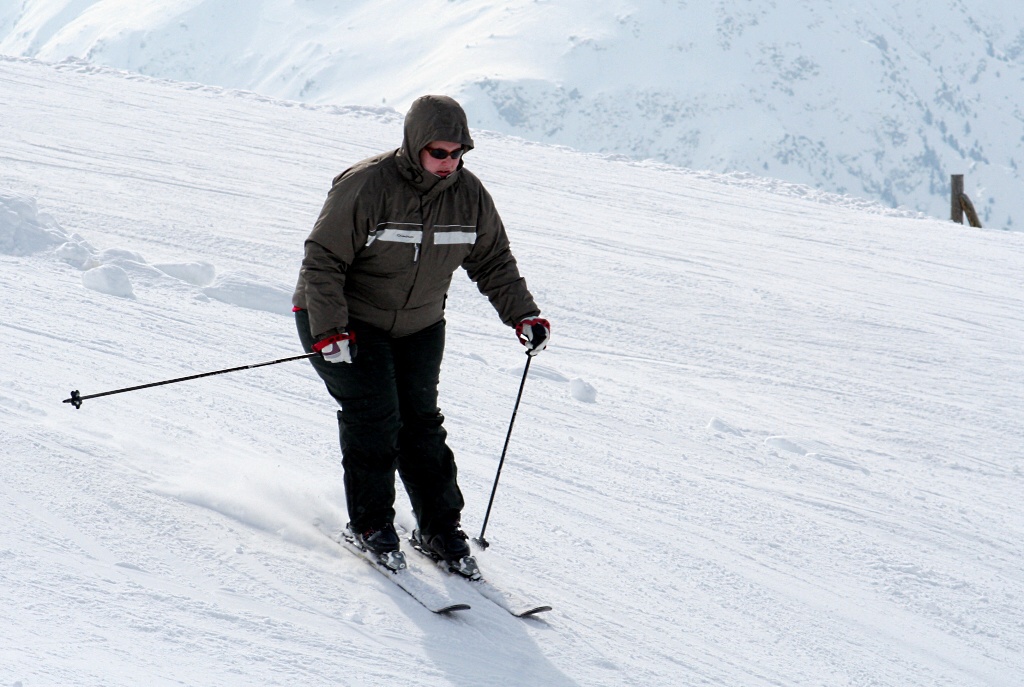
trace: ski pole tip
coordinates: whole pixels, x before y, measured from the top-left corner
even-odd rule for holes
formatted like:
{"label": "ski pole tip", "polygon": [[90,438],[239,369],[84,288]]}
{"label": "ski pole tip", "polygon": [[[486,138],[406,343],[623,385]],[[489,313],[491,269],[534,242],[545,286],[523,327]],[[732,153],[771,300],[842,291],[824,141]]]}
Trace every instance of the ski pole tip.
{"label": "ski pole tip", "polygon": [[477,543],[481,548],[481,549],[485,550],[489,547],[489,543],[482,537],[477,537],[472,540]]}
{"label": "ski pole tip", "polygon": [[79,390],[72,390],[70,398],[63,400],[63,403],[69,403],[73,405],[76,409],[80,409],[83,402]]}

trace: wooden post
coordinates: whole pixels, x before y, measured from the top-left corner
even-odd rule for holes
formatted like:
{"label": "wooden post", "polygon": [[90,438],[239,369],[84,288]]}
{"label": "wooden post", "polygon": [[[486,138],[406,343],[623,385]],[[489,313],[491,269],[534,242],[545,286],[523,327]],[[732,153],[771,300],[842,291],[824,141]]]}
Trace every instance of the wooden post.
{"label": "wooden post", "polygon": [[961,206],[966,216],[971,227],[976,228],[982,228],[982,224],[970,199],[966,194],[961,194]]}
{"label": "wooden post", "polygon": [[961,199],[964,189],[964,175],[960,174],[955,174],[951,176],[951,220],[963,225],[964,214]]}

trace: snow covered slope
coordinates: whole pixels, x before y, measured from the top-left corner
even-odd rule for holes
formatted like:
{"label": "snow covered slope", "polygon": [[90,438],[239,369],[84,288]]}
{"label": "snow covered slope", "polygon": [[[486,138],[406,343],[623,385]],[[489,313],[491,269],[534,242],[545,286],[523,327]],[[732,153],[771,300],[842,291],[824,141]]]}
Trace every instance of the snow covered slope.
{"label": "snow covered slope", "polygon": [[[531,368],[480,565],[518,580],[556,608],[545,620],[519,621],[471,594],[468,616],[434,617],[320,534],[313,522],[344,522],[334,408],[306,363],[292,363],[84,402],[80,411],[61,403],[72,388],[90,393],[298,353],[286,302],[307,234],[334,174],[359,158],[399,143],[401,119],[388,110],[304,106],[211,87],[163,82],[86,65],[0,59],[0,608],[0,683],[29,685],[785,685],[1014,686],[1024,674],[1024,452],[1024,234],[970,230],[755,178],[695,173],[593,156],[481,132],[467,163],[493,191],[524,272],[554,328],[553,346]],[[478,532],[522,368],[522,350],[466,278],[455,278],[441,398],[467,499],[466,528]]]}
{"label": "snow covered slope", "polygon": [[303,102],[405,107],[423,92],[445,92],[462,99],[478,127],[585,150],[653,159],[691,168],[755,173],[948,217],[949,174],[966,173],[969,192],[986,226],[1019,228],[1023,216],[1024,117],[1019,94],[1024,91],[1024,5],[1017,0],[964,3],[957,0],[855,0],[848,2],[729,0],[695,3],[656,0],[504,0],[353,1],[307,0],[164,0],[156,4],[127,0],[9,0],[0,6],[0,53],[60,61],[70,56],[156,76],[244,89]]}

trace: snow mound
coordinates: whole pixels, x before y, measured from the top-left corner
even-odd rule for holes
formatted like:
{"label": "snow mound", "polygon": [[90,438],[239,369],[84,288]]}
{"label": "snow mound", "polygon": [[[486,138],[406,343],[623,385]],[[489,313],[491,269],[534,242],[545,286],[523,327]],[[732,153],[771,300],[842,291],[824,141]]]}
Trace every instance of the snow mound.
{"label": "snow mound", "polygon": [[8,255],[22,256],[44,251],[67,241],[68,237],[64,231],[51,216],[38,212],[36,200],[0,191],[0,253]]}
{"label": "snow mound", "polygon": [[266,283],[256,277],[242,273],[227,273],[218,278],[211,286],[202,289],[203,293],[209,297],[232,305],[279,314],[290,314],[292,307],[291,301],[292,289]]}
{"label": "snow mound", "polygon": [[833,447],[826,443],[814,440],[782,436],[769,436],[764,441],[765,447],[782,457],[786,457],[786,454],[815,460],[849,470],[856,471],[868,476],[872,473],[857,461],[843,455]]}
{"label": "snow mound", "polygon": [[728,434],[740,437],[744,437],[744,433],[740,430],[734,427],[727,422],[717,417],[713,417],[709,422],[707,426],[708,429],[716,433],[721,433]]}
{"label": "snow mound", "polygon": [[87,244],[78,241],[72,240],[61,245],[55,250],[55,254],[58,258],[75,267],[82,270],[94,268],[98,265],[95,255],[95,251]]}
{"label": "snow mound", "polygon": [[121,262],[131,262],[141,264],[146,264],[144,257],[138,252],[120,248],[110,248],[100,252],[96,259],[102,264]]}
{"label": "snow mound", "polygon": [[594,387],[582,379],[577,378],[570,381],[570,393],[573,398],[579,401],[587,403],[596,403],[597,392]]}
{"label": "snow mound", "polygon": [[204,262],[188,262],[186,263],[156,263],[152,266],[167,275],[196,286],[204,287],[212,284],[216,274],[215,268],[212,264]]}
{"label": "snow mound", "polygon": [[118,247],[98,250],[78,233],[68,234],[51,215],[39,212],[36,199],[16,194],[12,191],[0,192],[0,254],[25,256],[53,249],[52,255],[75,268],[83,271],[82,282],[85,288],[123,298],[136,298],[131,274],[144,279],[171,277],[200,288],[212,285],[206,296],[246,307],[274,312],[288,312],[290,308],[290,290],[264,285],[246,277],[229,277],[217,284],[213,284],[216,273],[215,266],[205,261],[172,262],[151,264],[137,251]]}
{"label": "snow mound", "polygon": [[105,264],[86,271],[82,274],[82,282],[85,287],[96,291],[119,297],[135,299],[135,296],[131,280],[127,272],[120,266],[109,264]]}

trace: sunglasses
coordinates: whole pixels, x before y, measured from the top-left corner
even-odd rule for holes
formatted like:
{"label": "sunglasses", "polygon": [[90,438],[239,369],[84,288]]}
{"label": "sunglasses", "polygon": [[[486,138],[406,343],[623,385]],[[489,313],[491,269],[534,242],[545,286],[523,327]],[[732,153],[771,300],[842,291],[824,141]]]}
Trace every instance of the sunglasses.
{"label": "sunglasses", "polygon": [[462,156],[465,151],[462,147],[449,152],[440,148],[426,148],[429,155],[434,158],[439,160],[443,160],[447,158],[458,159]]}

